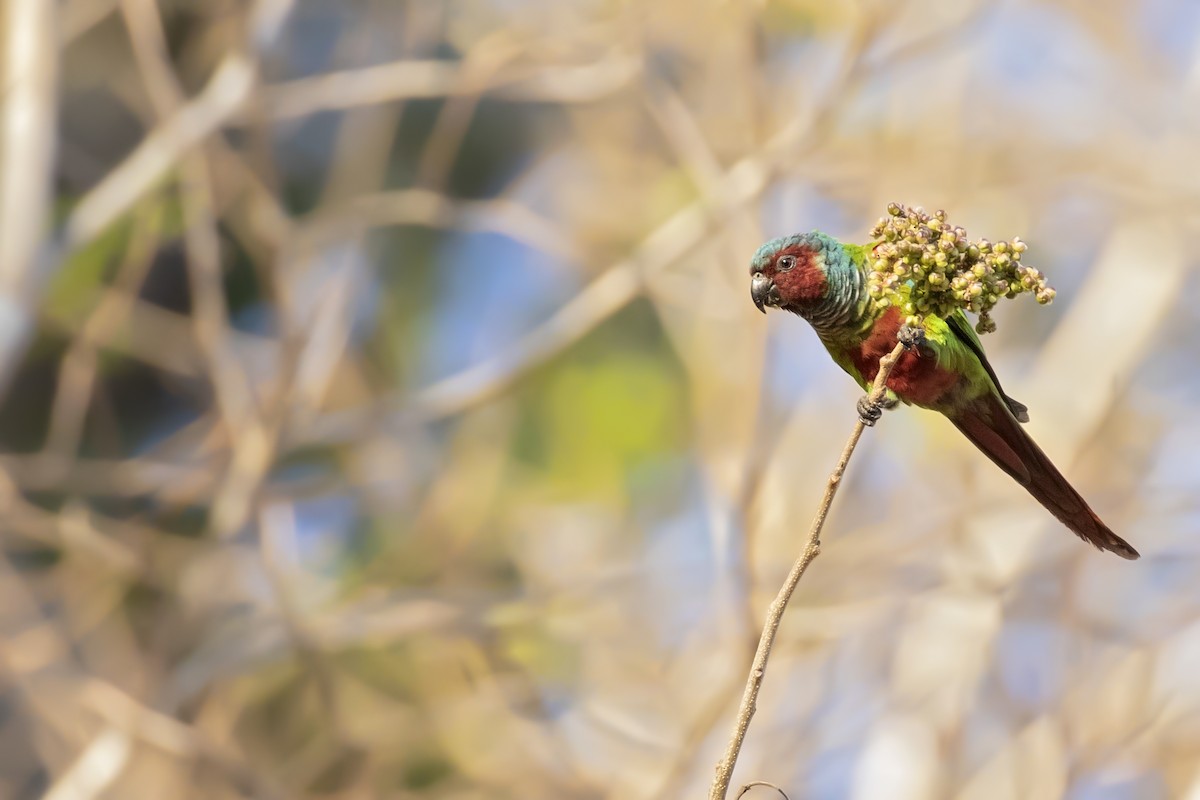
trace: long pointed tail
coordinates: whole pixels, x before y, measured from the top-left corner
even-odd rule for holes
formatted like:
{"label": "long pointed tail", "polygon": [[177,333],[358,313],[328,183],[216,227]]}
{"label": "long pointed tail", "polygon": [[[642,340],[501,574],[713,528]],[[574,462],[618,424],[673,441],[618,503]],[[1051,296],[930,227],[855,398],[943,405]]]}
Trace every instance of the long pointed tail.
{"label": "long pointed tail", "polygon": [[1100,549],[1109,551],[1127,559],[1136,559],[1140,556],[1135,549],[1106,526],[1023,429],[998,397],[989,395],[978,399],[949,418],[957,428],[996,464],[1023,486],[1040,503],[1079,537]]}

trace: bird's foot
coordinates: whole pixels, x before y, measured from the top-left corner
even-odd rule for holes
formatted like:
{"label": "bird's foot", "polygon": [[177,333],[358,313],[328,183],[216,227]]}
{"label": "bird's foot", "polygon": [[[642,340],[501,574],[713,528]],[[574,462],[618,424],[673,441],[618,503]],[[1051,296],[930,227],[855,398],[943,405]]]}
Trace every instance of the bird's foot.
{"label": "bird's foot", "polygon": [[857,404],[857,409],[861,422],[868,427],[872,427],[881,418],[884,407],[883,402],[873,402],[869,394],[865,394],[858,399]]}
{"label": "bird's foot", "polygon": [[923,327],[907,325],[903,325],[898,332],[898,341],[909,351],[920,348],[925,344],[926,339],[926,335]]}
{"label": "bird's foot", "polygon": [[856,406],[860,419],[866,427],[872,427],[881,417],[883,411],[893,409],[899,402],[899,397],[889,390],[877,401],[872,401],[870,393],[860,397]]}

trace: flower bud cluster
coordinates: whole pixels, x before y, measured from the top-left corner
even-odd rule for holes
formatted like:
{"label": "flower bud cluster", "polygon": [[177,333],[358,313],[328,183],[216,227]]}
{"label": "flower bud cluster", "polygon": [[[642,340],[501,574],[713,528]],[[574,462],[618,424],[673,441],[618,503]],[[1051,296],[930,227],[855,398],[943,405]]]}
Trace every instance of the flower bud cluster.
{"label": "flower bud cluster", "polygon": [[989,311],[1002,298],[1030,292],[1040,304],[1049,304],[1056,294],[1040,271],[1020,263],[1027,246],[1018,237],[1008,241],[968,240],[965,230],[950,223],[944,211],[938,210],[931,216],[919,207],[914,208],[892,203],[870,233],[874,244],[869,263],[868,292],[879,310],[894,304],[906,315],[906,324],[917,325],[928,315],[946,317],[959,308],[978,314],[977,332],[986,333],[996,330]]}

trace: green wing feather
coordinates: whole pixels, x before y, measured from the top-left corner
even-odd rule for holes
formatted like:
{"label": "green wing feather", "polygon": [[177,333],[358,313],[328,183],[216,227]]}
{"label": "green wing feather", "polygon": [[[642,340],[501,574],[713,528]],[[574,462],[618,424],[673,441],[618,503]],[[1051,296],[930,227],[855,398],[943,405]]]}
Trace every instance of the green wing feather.
{"label": "green wing feather", "polygon": [[945,320],[949,331],[971,350],[977,358],[1006,404],[1017,420],[1022,423],[1028,422],[1029,418],[1027,406],[1004,393],[999,380],[984,352],[979,338],[962,311],[959,310]]}

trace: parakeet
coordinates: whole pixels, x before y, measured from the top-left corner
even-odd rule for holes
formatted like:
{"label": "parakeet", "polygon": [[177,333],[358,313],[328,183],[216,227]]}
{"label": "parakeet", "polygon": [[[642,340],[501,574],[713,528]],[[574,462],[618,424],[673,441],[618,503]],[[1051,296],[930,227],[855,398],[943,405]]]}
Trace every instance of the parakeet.
{"label": "parakeet", "polygon": [[[1005,395],[976,335],[961,309],[946,317],[926,316],[919,344],[901,355],[886,383],[890,406],[898,401],[937,411],[946,416],[969,440],[1081,539],[1129,560],[1139,558],[1138,552],[1103,523],[1019,424],[1028,421],[1027,407]],[[880,359],[894,348],[905,318],[895,304],[879,310],[867,295],[867,266],[872,245],[844,244],[820,231],[770,240],[757,251],[750,266],[752,300],[761,311],[770,306],[795,313],[809,322],[835,362],[868,392],[878,372]],[[869,423],[880,411],[862,401],[859,409]]]}

